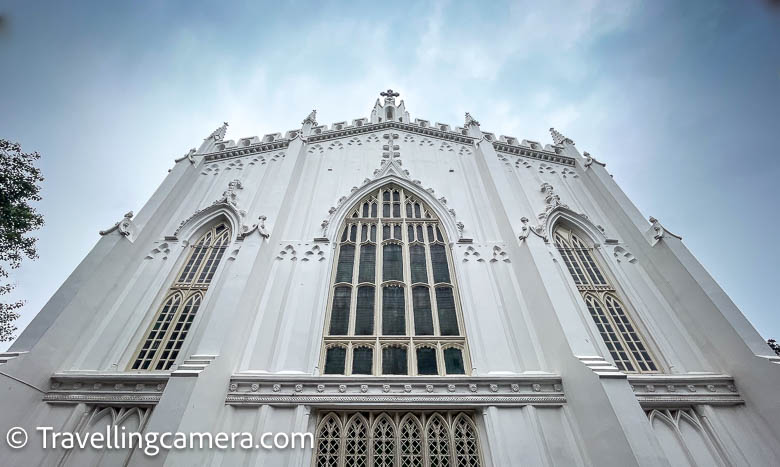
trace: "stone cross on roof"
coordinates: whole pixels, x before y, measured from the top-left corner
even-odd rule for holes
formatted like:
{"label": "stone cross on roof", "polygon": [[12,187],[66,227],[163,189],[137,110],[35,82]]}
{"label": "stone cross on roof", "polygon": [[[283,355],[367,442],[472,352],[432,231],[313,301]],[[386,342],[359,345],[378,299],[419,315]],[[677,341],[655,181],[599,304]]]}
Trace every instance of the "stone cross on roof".
{"label": "stone cross on roof", "polygon": [[400,94],[396,92],[395,92],[391,89],[386,90],[388,91],[384,91],[380,93],[380,97],[381,96],[385,97],[385,102],[393,102],[394,104],[394,98],[399,96]]}

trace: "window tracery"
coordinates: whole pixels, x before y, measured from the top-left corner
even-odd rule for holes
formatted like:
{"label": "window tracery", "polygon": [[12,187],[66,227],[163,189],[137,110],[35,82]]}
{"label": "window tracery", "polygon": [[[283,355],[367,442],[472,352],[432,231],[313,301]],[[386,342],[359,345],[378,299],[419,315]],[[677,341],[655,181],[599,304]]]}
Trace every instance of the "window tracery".
{"label": "window tracery", "polygon": [[627,314],[614,286],[610,283],[595,258],[591,247],[570,230],[562,226],[557,226],[553,235],[556,246],[573,280],[582,296],[588,310],[615,364],[623,372],[657,372],[658,368],[636,326]]}
{"label": "window tracery", "polygon": [[176,360],[203,299],[231,239],[231,231],[225,223],[220,223],[207,231],[193,244],[186,260],[174,283],[170,288],[133,359],[131,369],[136,370],[169,370]]}
{"label": "window tracery", "polygon": [[388,184],[367,195],[348,212],[340,231],[327,314],[321,367],[324,374],[419,375],[467,374],[469,370],[466,341],[457,292],[451,271],[452,260],[446,237],[434,212],[421,200],[400,186]]}
{"label": "window tracery", "polygon": [[359,412],[330,412],[323,414],[316,433],[314,463],[317,467],[388,466],[403,466],[438,467],[453,466],[478,467],[482,465],[482,460],[477,430],[471,415],[463,412]]}

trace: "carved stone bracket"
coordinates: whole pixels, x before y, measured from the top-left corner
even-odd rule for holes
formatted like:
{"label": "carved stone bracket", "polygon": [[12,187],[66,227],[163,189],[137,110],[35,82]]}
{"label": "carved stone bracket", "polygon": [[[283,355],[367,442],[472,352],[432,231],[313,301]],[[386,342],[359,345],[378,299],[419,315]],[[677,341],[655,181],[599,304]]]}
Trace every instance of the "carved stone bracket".
{"label": "carved stone bracket", "polygon": [[334,376],[284,376],[241,374],[234,374],[231,378],[226,399],[227,405],[279,405],[283,406],[300,405],[338,407],[388,407],[400,404],[418,407],[444,406],[449,407],[501,406],[522,406],[526,405],[557,406],[566,403],[560,376],[552,374],[541,374],[500,377],[356,377]]}
{"label": "carved stone bracket", "polygon": [[51,377],[49,389],[43,396],[43,401],[50,403],[96,403],[116,405],[153,405],[158,403],[169,378],[167,374],[102,373],[93,373],[79,372],[77,373],[56,373]]}
{"label": "carved stone bracket", "polygon": [[646,234],[646,236],[652,247],[668,235],[677,239],[682,240],[681,236],[674,234],[669,231],[655,218],[651,216],[649,219],[651,226],[650,230]]}
{"label": "carved stone bracket", "polygon": [[700,404],[715,405],[735,405],[744,403],[731,376],[719,374],[667,375],[660,374],[628,375],[628,380],[632,389],[643,408],[655,408],[660,407],[667,408]]}
{"label": "carved stone bracket", "polygon": [[586,158],[586,162],[585,162],[583,167],[588,168],[594,163],[595,163],[605,168],[606,164],[606,163],[601,162],[592,157],[588,152],[583,152],[584,157]]}
{"label": "carved stone bracket", "polygon": [[130,211],[124,215],[122,220],[119,221],[112,226],[108,229],[99,231],[100,236],[104,236],[116,231],[122,236],[125,237],[132,242],[135,229],[132,219],[134,215],[133,211]]}
{"label": "carved stone bracket", "polygon": [[177,163],[186,159],[193,165],[196,163],[193,157],[193,155],[198,151],[194,148],[191,148],[188,153],[179,158],[175,159],[174,162]]}

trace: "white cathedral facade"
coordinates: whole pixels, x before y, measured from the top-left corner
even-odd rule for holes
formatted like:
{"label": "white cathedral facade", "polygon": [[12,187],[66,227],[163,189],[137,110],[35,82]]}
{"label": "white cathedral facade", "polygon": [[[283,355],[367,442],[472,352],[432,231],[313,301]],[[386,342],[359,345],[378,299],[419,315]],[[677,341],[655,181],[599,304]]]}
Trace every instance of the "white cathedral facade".
{"label": "white cathedral facade", "polygon": [[[298,130],[226,141],[226,123],[177,162],[139,214],[129,213],[108,230],[7,352],[0,355],[0,428],[25,427],[31,439],[26,448],[12,449],[0,442],[0,465],[17,466],[239,466],[766,466],[780,463],[780,360],[683,243],[654,218],[646,219],[615,183],[603,164],[553,129],[551,145],[488,133],[468,113],[462,128],[410,118],[403,101],[390,89],[378,99],[369,117],[320,126],[313,111]],[[116,427],[131,432],[312,432],[315,438],[313,449],[170,449],[151,457],[136,449],[43,449],[34,431],[39,425],[81,434]]]}

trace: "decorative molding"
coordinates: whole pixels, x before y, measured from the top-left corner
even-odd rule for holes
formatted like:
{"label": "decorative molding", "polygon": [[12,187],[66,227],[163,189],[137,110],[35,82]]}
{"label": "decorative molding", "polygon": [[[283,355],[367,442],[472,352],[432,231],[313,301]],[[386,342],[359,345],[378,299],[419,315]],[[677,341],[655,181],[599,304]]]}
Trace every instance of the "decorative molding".
{"label": "decorative molding", "polygon": [[158,403],[167,384],[170,375],[163,373],[103,373],[75,372],[73,373],[55,373],[50,379],[49,390],[43,395],[43,401],[50,403],[96,403],[116,405],[153,405]]}
{"label": "decorative molding", "polygon": [[715,405],[734,405],[743,404],[744,402],[731,376],[720,374],[687,374],[681,375],[644,374],[640,375],[631,375],[627,377],[632,389],[643,408],[672,407],[687,407],[700,404]]}
{"label": "decorative molding", "polygon": [[199,354],[201,355],[193,355],[181,364],[171,373],[171,377],[197,377],[211,362],[217,358],[217,355]]}
{"label": "decorative molding", "polygon": [[134,222],[133,224],[132,219],[134,215],[133,211],[130,211],[124,214],[123,218],[108,229],[99,231],[100,236],[104,236],[116,231],[122,236],[125,237],[132,243],[133,239],[133,234],[135,230]]}
{"label": "decorative molding", "polygon": [[654,217],[650,216],[649,221],[651,224],[651,228],[646,234],[651,246],[655,246],[659,241],[669,235],[679,240],[683,240],[681,236],[674,234],[669,231]]}
{"label": "decorative molding", "polygon": [[243,218],[246,212],[238,208],[236,190],[244,189],[240,179],[235,179],[229,183],[227,189],[223,192],[222,197],[213,202],[212,204],[202,209],[196,211],[186,219],[182,221],[174,233],[173,237],[178,238],[184,227],[192,222],[196,218],[224,209],[233,214],[234,230],[238,234],[250,229],[243,225]]}
{"label": "decorative molding", "polygon": [[569,144],[574,145],[574,141],[566,137],[552,127],[549,130],[552,136],[553,141],[557,145]]}
{"label": "decorative molding", "polygon": [[231,147],[216,151],[205,155],[206,162],[216,161],[230,158],[241,157],[275,150],[284,149],[288,147],[291,140],[287,139],[282,139],[269,142],[263,142],[244,147]]}
{"label": "decorative molding", "polygon": [[552,374],[539,374],[510,377],[485,377],[451,376],[429,377],[416,376],[374,377],[312,376],[234,374],[230,379],[226,401],[227,405],[299,405],[341,407],[384,407],[402,404],[406,407],[429,407],[522,406],[526,405],[559,406],[566,402],[560,376]]}
{"label": "decorative molding", "polygon": [[520,156],[532,159],[559,164],[573,167],[576,166],[576,160],[571,157],[541,150],[536,150],[516,145],[511,145],[507,143],[498,141],[492,142],[494,148],[497,152],[511,155]]}
{"label": "decorative molding", "polygon": [[337,130],[331,130],[318,134],[309,136],[307,140],[309,143],[329,141],[330,140],[354,136],[356,135],[394,129],[407,132],[460,143],[465,144],[472,145],[475,139],[457,132],[441,130],[434,127],[424,127],[416,124],[393,121],[383,121],[385,122],[367,124],[359,126],[351,126]]}
{"label": "decorative molding", "polygon": [[600,378],[613,378],[620,379],[625,378],[628,376],[619,370],[615,365],[600,356],[576,356],[583,364],[589,368]]}

